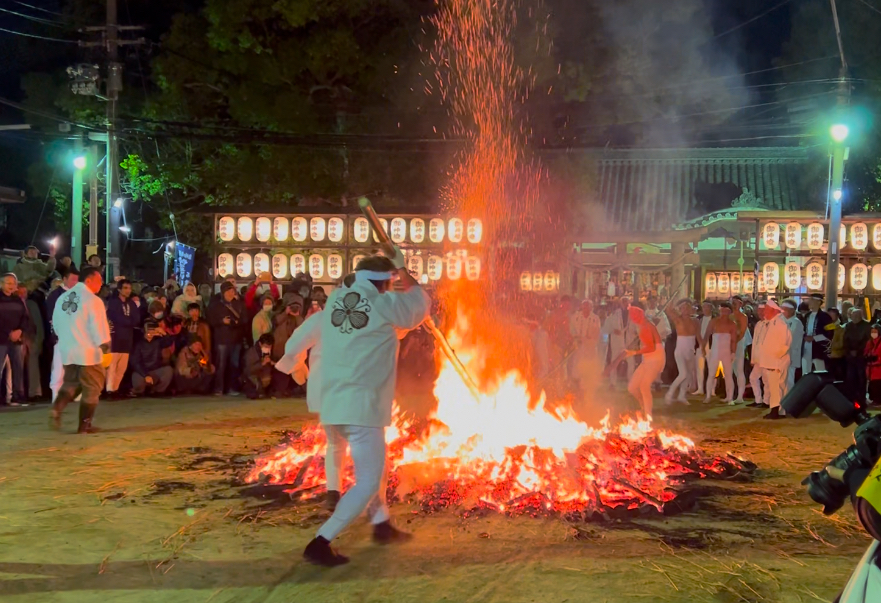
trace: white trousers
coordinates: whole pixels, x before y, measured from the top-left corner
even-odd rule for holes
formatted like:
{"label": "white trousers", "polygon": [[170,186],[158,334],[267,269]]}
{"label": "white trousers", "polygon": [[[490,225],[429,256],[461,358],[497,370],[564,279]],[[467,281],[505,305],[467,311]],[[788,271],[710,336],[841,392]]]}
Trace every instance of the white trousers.
{"label": "white trousers", "polygon": [[106,377],[106,389],[108,393],[117,391],[127,369],[129,358],[129,353],[111,353],[111,363],[107,370]]}
{"label": "white trousers", "polygon": [[[708,365],[709,372],[707,381],[706,398],[711,398],[714,394],[717,380],[716,376],[720,362],[722,365],[725,383],[726,393],[725,401],[732,400],[734,385],[732,370],[732,354],[728,337],[724,337],[718,342],[714,340],[714,344],[711,350]],[[713,339],[720,338],[717,334]]]}
{"label": "white trousers", "polygon": [[53,353],[50,377],[50,388],[52,392],[52,402],[54,403],[63,382],[63,368],[58,345],[56,342]]}
{"label": "white trousers", "polygon": [[331,518],[319,528],[317,535],[329,541],[336,537],[366,509],[373,525],[389,520],[389,512],[385,501],[386,477],[386,448],[384,428],[347,425],[324,425],[325,431],[334,431],[343,439],[348,442],[354,465],[356,483],[340,500]]}
{"label": "white trousers", "polygon": [[765,393],[766,401],[772,409],[780,407],[780,403],[782,398],[786,381],[786,371],[768,369],[762,368],[761,371],[763,380],[765,387]]}
{"label": "white trousers", "polygon": [[326,485],[328,491],[342,492],[342,468],[347,447],[347,442],[340,432],[332,426],[323,426],[327,442],[325,454],[325,463]]}
{"label": "white trousers", "polygon": [[747,338],[745,335],[738,343],[735,352],[733,370],[738,390],[737,399],[740,403],[744,401],[744,397],[746,381],[744,366],[745,356],[745,350],[747,346]]}
{"label": "white trousers", "polygon": [[641,409],[646,417],[651,417],[653,408],[652,383],[663,370],[666,362],[666,357],[664,349],[660,347],[653,352],[642,356],[642,362],[636,369],[629,381],[628,390],[640,403]]}
{"label": "white trousers", "polygon": [[707,347],[705,344],[704,348],[698,349],[696,353],[695,366],[695,377],[697,385],[696,394],[703,395],[704,393],[704,388],[705,384],[704,373],[707,361],[706,354],[707,356]]}
{"label": "white trousers", "polygon": [[674,355],[678,371],[678,376],[671,385],[666,396],[667,401],[677,400],[685,401],[690,379],[695,371],[695,336],[678,336]]}
{"label": "white trousers", "polygon": [[767,391],[764,392],[765,398],[763,398],[762,377],[762,369],[755,365],[753,365],[750,374],[750,382],[754,396],[755,403],[768,403],[767,398]]}
{"label": "white trousers", "polygon": [[791,391],[795,384],[795,377],[797,369],[795,366],[790,365],[787,372],[785,387],[783,394],[785,396],[790,391]]}

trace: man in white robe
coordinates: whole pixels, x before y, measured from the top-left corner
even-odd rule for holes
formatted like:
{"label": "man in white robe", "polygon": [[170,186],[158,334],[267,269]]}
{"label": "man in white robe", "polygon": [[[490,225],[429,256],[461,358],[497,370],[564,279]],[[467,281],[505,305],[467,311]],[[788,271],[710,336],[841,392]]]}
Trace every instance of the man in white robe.
{"label": "man in white robe", "polygon": [[780,405],[783,396],[790,359],[790,348],[792,341],[792,335],[788,324],[782,313],[779,305],[773,300],[768,300],[764,311],[765,323],[764,327],[753,340],[753,347],[755,358],[755,367],[760,369],[771,411],[762,418],[769,419],[780,419],[785,418],[785,412]]}
{"label": "man in white robe", "polygon": [[797,305],[795,301],[791,300],[784,300],[780,305],[791,334],[792,339],[790,346],[790,363],[787,372],[786,381],[784,391],[784,396],[795,386],[795,377],[797,369],[801,368],[802,352],[804,336],[804,326],[796,313],[797,309]]}

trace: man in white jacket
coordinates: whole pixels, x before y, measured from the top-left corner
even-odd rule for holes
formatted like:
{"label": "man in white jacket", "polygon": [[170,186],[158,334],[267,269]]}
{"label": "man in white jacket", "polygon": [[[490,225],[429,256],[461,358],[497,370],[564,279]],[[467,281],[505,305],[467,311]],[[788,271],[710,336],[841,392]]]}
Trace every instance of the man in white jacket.
{"label": "man in white jacket", "polygon": [[78,395],[82,394],[79,412],[78,433],[91,433],[97,430],[91,425],[105,380],[105,369],[110,365],[110,330],[103,301],[96,295],[103,283],[101,272],[94,267],[86,267],[80,273],[80,282],[60,297],[53,312],[52,325],[58,337],[58,348],[63,368],[63,381],[50,414],[50,423],[56,429],[60,427],[62,410]]}
{"label": "man in white jacket", "polygon": [[797,369],[801,367],[801,362],[804,334],[804,326],[796,313],[797,309],[797,303],[793,300],[784,300],[780,305],[791,333],[792,339],[790,346],[790,363],[788,368],[784,392],[784,396],[795,386],[795,376]]}
{"label": "man in white jacket", "polygon": [[773,300],[767,300],[764,312],[765,321],[762,329],[756,329],[756,335],[753,342],[754,370],[760,370],[770,408],[770,412],[762,418],[769,419],[778,419],[785,418],[785,412],[781,409],[780,404],[783,394],[790,361],[790,347],[792,343],[792,334],[786,320],[783,316],[779,305]]}
{"label": "man in white jacket", "polygon": [[[308,562],[330,567],[346,563],[348,559],[332,550],[329,543],[366,509],[372,524],[374,541],[384,544],[408,540],[411,536],[392,527],[385,497],[386,442],[384,429],[391,424],[400,330],[413,330],[430,315],[430,299],[405,268],[406,261],[401,251],[392,260],[375,255],[361,260],[356,268],[356,280],[349,289],[339,288],[332,293],[321,316],[320,333],[322,356],[319,380],[322,399],[320,419],[326,430],[335,432],[348,443],[355,469],[356,484],[344,494],[332,516],[318,531],[317,536],[305,547],[304,556]],[[405,290],[399,293],[390,291],[391,280],[396,272]]]}

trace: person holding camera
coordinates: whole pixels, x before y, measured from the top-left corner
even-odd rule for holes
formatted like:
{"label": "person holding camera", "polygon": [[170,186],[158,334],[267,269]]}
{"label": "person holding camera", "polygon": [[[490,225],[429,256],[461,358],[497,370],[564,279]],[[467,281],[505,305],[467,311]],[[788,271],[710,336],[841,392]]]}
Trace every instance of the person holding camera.
{"label": "person holding camera", "polygon": [[155,395],[163,395],[172,382],[174,371],[166,362],[164,356],[164,350],[174,345],[174,340],[157,321],[150,319],[144,325],[144,338],[136,346],[131,360],[132,368],[132,397],[143,395],[148,388]]}
{"label": "person holding camera", "polygon": [[214,349],[213,358],[216,369],[215,374],[214,395],[222,395],[226,385],[231,395],[238,395],[239,385],[240,360],[243,340],[245,336],[243,329],[247,326],[247,316],[244,304],[237,296],[234,284],[227,280],[220,285],[220,297],[212,300],[207,312],[208,321],[213,330]]}
{"label": "person holding camera", "polygon": [[249,399],[257,399],[267,394],[273,377],[273,368],[275,363],[272,359],[272,351],[275,339],[271,333],[267,333],[260,336],[253,347],[249,349],[245,355],[245,393]]}

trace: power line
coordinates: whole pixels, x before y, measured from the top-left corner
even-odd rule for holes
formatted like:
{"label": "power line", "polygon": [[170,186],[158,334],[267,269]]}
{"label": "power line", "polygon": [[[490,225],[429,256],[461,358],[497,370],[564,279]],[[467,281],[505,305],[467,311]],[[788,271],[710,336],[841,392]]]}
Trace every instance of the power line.
{"label": "power line", "polygon": [[740,29],[745,26],[754,22],[760,19],[774,11],[791,2],[793,0],[783,0],[783,1],[769,9],[721,33],[714,36],[713,39],[718,39]]}
{"label": "power line", "polygon": [[7,29],[3,28],[0,28],[0,31],[21,36],[38,39],[49,41],[60,42],[64,43],[77,44],[80,42],[72,40],[49,37],[26,33]]}
{"label": "power line", "polygon": [[86,129],[95,130],[99,130],[101,129],[90,125],[76,122],[68,118],[65,118],[38,110],[29,108],[13,101],[0,97],[0,104],[12,107],[26,113],[30,113],[44,118],[56,121],[60,123],[68,123]]}
{"label": "power line", "polygon": [[881,10],[880,10],[869,3],[865,0],[858,0],[860,3],[864,5],[871,10],[879,14],[881,14]]}
{"label": "power line", "polygon": [[12,0],[17,4],[35,10],[58,16],[64,16],[63,14],[43,8],[26,3],[19,0]]}
{"label": "power line", "polygon": [[56,21],[33,16],[0,7],[0,11],[24,18],[35,22],[55,27],[62,28],[66,28],[64,25]]}

